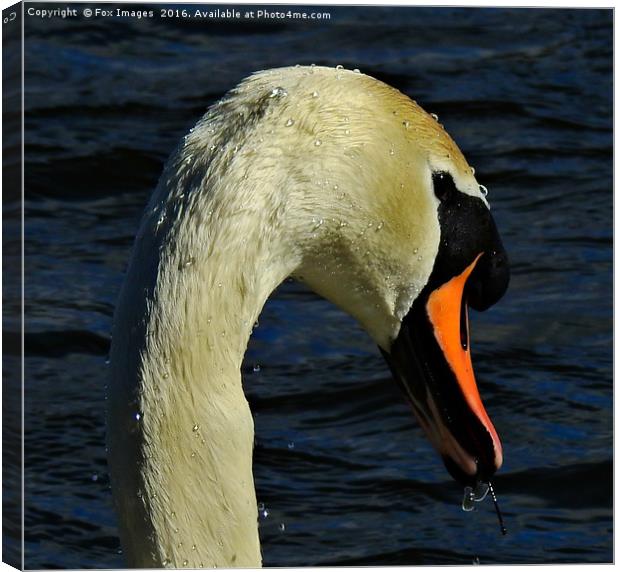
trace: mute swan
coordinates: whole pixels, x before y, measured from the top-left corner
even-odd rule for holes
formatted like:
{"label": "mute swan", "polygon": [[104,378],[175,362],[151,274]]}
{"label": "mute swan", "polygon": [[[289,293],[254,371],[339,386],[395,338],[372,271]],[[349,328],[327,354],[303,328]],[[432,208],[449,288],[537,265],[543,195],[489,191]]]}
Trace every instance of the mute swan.
{"label": "mute swan", "polygon": [[362,73],[313,66],[277,69],[253,74],[214,105],[190,132],[170,158],[143,217],[114,319],[107,421],[109,466],[127,565],[134,567],[257,567],[261,565],[256,500],[252,474],[253,420],[242,388],[240,367],[252,328],[268,296],[287,276],[294,276],[356,318],[381,349],[421,423],[452,475],[465,485],[487,480],[502,465],[502,446],[475,387],[468,345],[467,306],[483,310],[502,296],[508,284],[507,259],[482,189],[458,147],[438,122],[402,93]]}

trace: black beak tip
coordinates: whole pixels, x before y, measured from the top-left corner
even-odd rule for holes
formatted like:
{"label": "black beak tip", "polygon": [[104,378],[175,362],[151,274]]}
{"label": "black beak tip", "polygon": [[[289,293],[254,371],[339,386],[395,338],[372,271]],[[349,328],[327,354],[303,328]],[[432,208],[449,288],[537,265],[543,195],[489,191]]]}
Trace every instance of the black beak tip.
{"label": "black beak tip", "polygon": [[450,457],[446,456],[442,456],[443,461],[446,468],[448,472],[455,481],[464,486],[475,486],[477,480],[476,475],[471,475],[462,470],[460,466]]}
{"label": "black beak tip", "polygon": [[486,464],[479,461],[477,463],[478,470],[474,475],[466,473],[450,456],[442,456],[445,467],[454,480],[463,486],[469,486],[474,487],[480,482],[489,482],[496,472],[495,466]]}

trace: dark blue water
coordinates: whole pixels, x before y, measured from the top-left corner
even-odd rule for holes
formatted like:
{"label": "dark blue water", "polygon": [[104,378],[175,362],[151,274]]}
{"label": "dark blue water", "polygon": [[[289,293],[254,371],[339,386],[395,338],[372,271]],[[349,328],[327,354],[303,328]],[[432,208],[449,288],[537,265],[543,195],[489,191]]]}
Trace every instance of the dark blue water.
{"label": "dark blue water", "polygon": [[[111,318],[139,218],[169,152],[211,103],[253,70],[300,63],[358,68],[399,88],[439,117],[475,168],[478,180],[489,187],[493,213],[512,261],[513,279],[507,296],[486,314],[472,314],[473,354],[482,395],[504,443],[505,463],[495,482],[509,534],[502,538],[490,501],[468,514],[460,509],[462,490],[449,477],[399,393],[378,350],[353,320],[298,284],[286,282],[268,301],[246,356],[243,382],[257,422],[255,473],[258,500],[270,511],[260,524],[265,565],[343,565],[604,562],[612,561],[612,12],[591,10],[324,8],[332,19],[319,21],[223,21],[66,19],[26,18],[25,92],[26,216],[26,415],[25,560],[27,567],[123,567],[105,462],[104,390]],[[7,205],[8,224],[20,211]]]}

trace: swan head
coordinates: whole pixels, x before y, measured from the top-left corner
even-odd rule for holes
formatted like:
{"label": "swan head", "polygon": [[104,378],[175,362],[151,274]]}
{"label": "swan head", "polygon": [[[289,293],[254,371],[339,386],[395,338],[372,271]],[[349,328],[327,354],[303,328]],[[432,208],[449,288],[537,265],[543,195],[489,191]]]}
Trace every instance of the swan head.
{"label": "swan head", "polygon": [[451,476],[466,485],[489,480],[502,464],[502,445],[483,405],[474,379],[469,342],[468,307],[484,311],[502,297],[509,283],[508,259],[487,202],[485,189],[479,185],[462,152],[436,119],[403,94],[368,76],[317,68],[310,74],[301,70],[298,81],[288,85],[282,118],[289,118],[281,131],[290,145],[283,152],[296,158],[293,194],[297,193],[295,235],[300,244],[301,261],[294,274],[317,292],[353,315],[375,340],[431,442],[440,453]]}
{"label": "swan head", "polygon": [[262,71],[245,80],[207,114],[188,138],[175,166],[183,174],[186,162],[201,167],[190,157],[203,156],[215,188],[211,195],[212,203],[226,205],[245,196],[237,210],[265,218],[253,244],[266,246],[272,260],[295,259],[284,270],[353,316],[377,343],[420,422],[451,473],[459,482],[470,484],[489,479],[503,463],[500,439],[482,404],[474,377],[469,342],[467,307],[483,311],[502,297],[510,278],[507,258],[484,192],[461,151],[436,118],[399,91],[365,74],[316,66]]}

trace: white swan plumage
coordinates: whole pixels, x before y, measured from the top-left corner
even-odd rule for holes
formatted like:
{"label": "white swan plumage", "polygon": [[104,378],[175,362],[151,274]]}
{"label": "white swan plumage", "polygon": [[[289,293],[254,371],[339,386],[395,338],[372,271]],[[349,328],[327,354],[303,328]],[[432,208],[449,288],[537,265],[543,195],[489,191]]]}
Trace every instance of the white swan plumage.
{"label": "white swan plumage", "polygon": [[[287,276],[294,276],[356,318],[385,353],[390,352],[412,307],[431,279],[441,246],[440,194],[436,182],[447,176],[463,198],[488,213],[486,198],[462,153],[435,118],[402,93],[367,75],[340,69],[298,66],[255,73],[211,108],[171,156],[144,215],[114,317],[108,409],[108,458],[123,547],[129,567],[257,567],[261,565],[256,500],[252,472],[253,419],[242,389],[240,367],[251,331],[268,296]],[[449,440],[425,405],[417,414],[442,454],[465,464],[472,459],[458,442]],[[489,438],[490,464],[501,465],[501,448],[474,389],[467,399]],[[421,398],[409,389],[414,405]]]}

